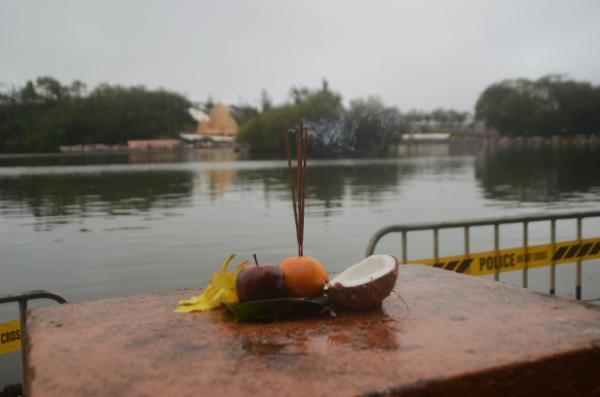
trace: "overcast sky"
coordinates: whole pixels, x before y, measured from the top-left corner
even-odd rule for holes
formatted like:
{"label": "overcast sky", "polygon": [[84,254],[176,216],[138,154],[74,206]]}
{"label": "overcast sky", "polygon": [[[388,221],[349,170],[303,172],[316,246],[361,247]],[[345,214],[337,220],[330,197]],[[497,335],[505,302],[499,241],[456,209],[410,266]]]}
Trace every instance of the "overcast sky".
{"label": "overcast sky", "polygon": [[78,78],[92,87],[101,82],[129,85],[143,84],[151,88],[162,87],[180,92],[195,100],[205,100],[208,95],[225,102],[258,104],[261,91],[265,88],[276,103],[285,100],[293,85],[319,87],[324,77],[346,100],[373,95],[404,110],[443,107],[471,111],[480,92],[489,84],[507,78],[537,78],[548,73],[565,73],[575,79],[600,84],[600,0],[438,1],[353,1],[343,0],[287,1],[283,0],[195,1],[116,1],[0,0],[0,83],[19,85],[40,75],[51,75],[66,83]]}

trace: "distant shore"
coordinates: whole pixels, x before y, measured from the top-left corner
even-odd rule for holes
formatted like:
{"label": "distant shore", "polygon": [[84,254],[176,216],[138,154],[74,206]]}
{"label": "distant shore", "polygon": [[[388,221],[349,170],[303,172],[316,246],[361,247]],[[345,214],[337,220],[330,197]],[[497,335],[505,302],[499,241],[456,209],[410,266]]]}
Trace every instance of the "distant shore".
{"label": "distant shore", "polygon": [[238,150],[241,148],[238,145],[229,143],[222,143],[209,145],[205,144],[201,145],[195,144],[186,144],[182,143],[182,145],[158,147],[131,147],[125,144],[117,144],[113,145],[99,144],[71,145],[61,145],[59,148],[59,153],[118,153],[139,152],[154,151],[179,150],[225,148],[230,148],[234,150]]}
{"label": "distant shore", "polygon": [[[451,135],[448,140],[440,141],[403,141],[398,144],[402,146],[469,144],[482,145],[488,147],[521,146],[534,147],[572,145],[600,145],[600,135],[562,136],[545,137],[533,136],[505,136],[486,134],[480,135]],[[245,152],[247,148],[233,144],[215,146],[196,146],[189,144],[173,148],[160,148],[134,149],[128,148],[126,144],[107,145],[103,144],[88,144],[86,145],[79,145],[61,146],[59,151],[42,153],[36,152],[29,153],[25,152],[17,153],[0,153],[0,157],[5,158],[70,155],[93,154],[117,154],[185,151],[203,149],[228,149]]]}

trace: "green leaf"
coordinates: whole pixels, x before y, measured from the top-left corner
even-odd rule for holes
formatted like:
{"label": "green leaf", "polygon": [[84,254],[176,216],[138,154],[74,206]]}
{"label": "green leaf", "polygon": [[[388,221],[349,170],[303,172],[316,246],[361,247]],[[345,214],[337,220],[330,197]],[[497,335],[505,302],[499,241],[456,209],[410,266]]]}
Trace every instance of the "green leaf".
{"label": "green leaf", "polygon": [[237,322],[252,321],[259,321],[263,322],[270,321],[275,321],[280,319],[321,313],[331,305],[330,299],[326,296],[315,298],[282,298],[252,301],[238,304],[233,304],[225,303],[226,307],[230,310],[234,318]]}

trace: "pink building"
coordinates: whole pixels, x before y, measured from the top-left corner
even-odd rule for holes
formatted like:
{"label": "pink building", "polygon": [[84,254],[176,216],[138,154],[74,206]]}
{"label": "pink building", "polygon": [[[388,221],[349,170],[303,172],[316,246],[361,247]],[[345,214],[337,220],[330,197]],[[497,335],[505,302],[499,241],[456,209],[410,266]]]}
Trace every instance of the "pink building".
{"label": "pink building", "polygon": [[129,140],[127,143],[127,148],[131,150],[144,150],[167,149],[173,149],[178,148],[183,146],[183,142],[177,139],[153,139],[149,140]]}

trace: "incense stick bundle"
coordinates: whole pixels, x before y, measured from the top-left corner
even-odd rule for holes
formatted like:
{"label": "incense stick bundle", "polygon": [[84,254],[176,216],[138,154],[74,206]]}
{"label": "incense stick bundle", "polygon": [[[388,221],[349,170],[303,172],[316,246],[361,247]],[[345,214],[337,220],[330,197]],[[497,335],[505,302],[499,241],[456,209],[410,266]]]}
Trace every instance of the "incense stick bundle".
{"label": "incense stick bundle", "polygon": [[294,175],[292,164],[291,142],[289,128],[285,126],[283,132],[283,138],[288,165],[288,170],[294,217],[298,250],[298,256],[303,256],[304,220],[305,194],[307,163],[308,129],[304,127],[303,119],[297,126],[295,132],[296,164],[296,178]]}

